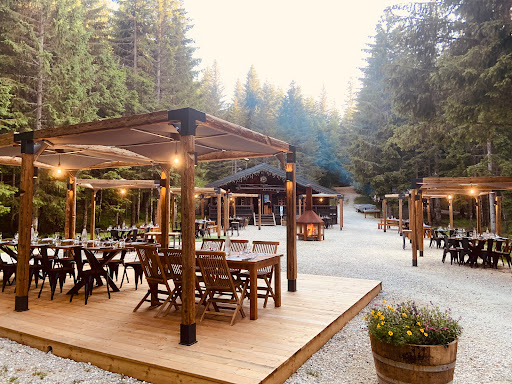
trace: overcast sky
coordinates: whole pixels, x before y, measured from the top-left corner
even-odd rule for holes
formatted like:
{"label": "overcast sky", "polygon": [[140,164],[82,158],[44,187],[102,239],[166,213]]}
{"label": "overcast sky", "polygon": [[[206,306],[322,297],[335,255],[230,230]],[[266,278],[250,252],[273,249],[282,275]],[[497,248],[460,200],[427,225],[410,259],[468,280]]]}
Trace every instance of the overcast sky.
{"label": "overcast sky", "polygon": [[357,82],[361,75],[358,68],[364,66],[364,50],[369,42],[384,8],[389,5],[404,1],[392,0],[318,0],[314,1],[298,0],[184,0],[184,6],[194,26],[189,34],[198,49],[194,57],[202,59],[201,69],[211,65],[216,59],[220,69],[221,79],[225,89],[226,101],[230,101],[237,78],[244,83],[250,66],[254,65],[261,82],[268,81],[286,91],[293,80],[300,86],[304,95],[318,98],[324,85],[327,91],[329,101],[341,109],[347,98],[348,85],[350,81]]}

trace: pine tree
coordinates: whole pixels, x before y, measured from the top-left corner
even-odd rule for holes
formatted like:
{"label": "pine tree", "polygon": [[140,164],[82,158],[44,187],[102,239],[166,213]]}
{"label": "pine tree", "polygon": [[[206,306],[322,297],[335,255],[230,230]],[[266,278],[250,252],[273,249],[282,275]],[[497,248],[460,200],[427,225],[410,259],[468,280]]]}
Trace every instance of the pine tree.
{"label": "pine tree", "polygon": [[223,93],[224,93],[222,84],[220,79],[220,75],[218,65],[215,60],[211,67],[205,69],[199,90],[200,96],[200,102],[199,109],[207,113],[214,115],[218,117],[222,117],[224,110]]}

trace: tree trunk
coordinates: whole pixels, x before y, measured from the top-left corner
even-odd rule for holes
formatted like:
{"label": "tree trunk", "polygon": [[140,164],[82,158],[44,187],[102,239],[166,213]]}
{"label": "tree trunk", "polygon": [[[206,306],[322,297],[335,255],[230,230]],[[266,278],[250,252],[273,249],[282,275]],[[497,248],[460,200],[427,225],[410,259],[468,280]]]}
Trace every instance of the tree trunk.
{"label": "tree trunk", "polygon": [[37,82],[36,95],[36,122],[35,129],[37,130],[41,129],[42,125],[43,98],[44,72],[44,65],[43,58],[44,50],[45,24],[44,15],[44,9],[41,9],[39,28],[39,45],[38,68]]}
{"label": "tree trunk", "polygon": [[[89,199],[87,198],[86,197],[84,201],[83,220],[83,224],[82,228],[86,230],[87,230],[88,219],[89,203]],[[94,239],[94,234],[92,234],[92,239]]]}
{"label": "tree trunk", "polygon": [[136,196],[132,195],[131,202],[131,216],[130,225],[131,227],[135,226],[136,222]]}
{"label": "tree trunk", "polygon": [[434,201],[435,201],[434,206],[434,220],[437,226],[441,224],[441,203],[439,198],[435,198]]}
{"label": "tree trunk", "polygon": [[163,7],[162,0],[158,0],[158,22],[157,43],[157,47],[155,60],[156,70],[156,79],[155,83],[156,93],[156,97],[158,104],[161,102],[161,58],[162,44],[162,40],[163,32],[162,34],[163,20]]}
{"label": "tree trunk", "polygon": [[148,224],[150,220],[148,220],[149,218],[149,200],[147,195],[149,195],[146,193],[142,196],[144,196],[143,204],[145,213],[145,225],[147,225]]}
{"label": "tree trunk", "polygon": [[491,174],[492,174],[493,169],[492,152],[492,143],[493,142],[489,141],[487,143],[487,149],[488,165],[488,169]]}

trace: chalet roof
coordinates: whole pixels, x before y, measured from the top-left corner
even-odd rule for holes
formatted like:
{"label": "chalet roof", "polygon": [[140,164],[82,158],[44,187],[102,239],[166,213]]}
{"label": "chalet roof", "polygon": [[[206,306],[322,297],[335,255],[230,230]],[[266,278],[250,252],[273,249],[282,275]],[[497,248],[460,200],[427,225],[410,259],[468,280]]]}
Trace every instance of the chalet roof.
{"label": "chalet roof", "polygon": [[[283,180],[283,183],[286,179],[286,171],[275,167],[265,163],[261,163],[253,167],[246,169],[213,182],[207,184],[207,187],[221,187],[225,188],[228,184],[243,181],[255,175],[268,174]],[[340,194],[330,189],[310,181],[300,176],[296,176],[296,180],[297,184],[305,188],[309,185],[311,185],[313,192],[338,196]]]}
{"label": "chalet roof", "polygon": [[[15,163],[21,156],[21,145],[22,137],[35,143],[35,160],[49,167],[56,167],[60,164],[62,168],[72,170],[102,168],[137,165],[162,164],[170,164],[173,157],[181,152],[181,135],[194,135],[195,145],[194,151],[198,161],[210,161],[273,156],[293,152],[287,143],[190,108],[176,110],[155,112],[46,129],[16,134],[12,132],[0,135],[0,161],[9,164]],[[189,126],[197,126],[193,130]]]}

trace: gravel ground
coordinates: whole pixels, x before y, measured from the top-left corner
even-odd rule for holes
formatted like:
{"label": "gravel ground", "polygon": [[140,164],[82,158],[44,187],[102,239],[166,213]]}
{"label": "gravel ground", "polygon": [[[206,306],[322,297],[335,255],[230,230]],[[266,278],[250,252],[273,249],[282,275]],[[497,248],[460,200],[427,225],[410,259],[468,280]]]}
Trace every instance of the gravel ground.
{"label": "gravel ground", "polygon": [[[454,383],[512,383],[512,361],[509,350],[509,345],[512,338],[512,271],[500,265],[498,270],[468,267],[440,263],[442,251],[425,245],[425,256],[419,259],[417,268],[411,267],[411,253],[409,244],[402,251],[402,240],[396,231],[383,232],[377,229],[377,220],[355,212],[352,205],[354,196],[349,190],[345,193],[346,199],[343,232],[337,228],[327,229],[324,242],[298,242],[298,271],[302,273],[382,280],[384,289],[375,300],[379,301],[383,299],[393,303],[412,300],[425,306],[431,301],[441,308],[450,308],[455,316],[461,316],[464,330],[459,341]],[[286,384],[305,383],[377,383],[369,339],[360,314],[352,320],[287,380]],[[107,372],[85,363],[78,363],[23,346],[6,339],[0,339],[0,383],[143,383],[138,380]],[[280,241],[280,251],[285,252],[286,232],[284,227],[263,227],[260,232],[254,226],[240,232],[240,238],[255,240],[263,239]],[[297,284],[300,290],[300,276]]]}

